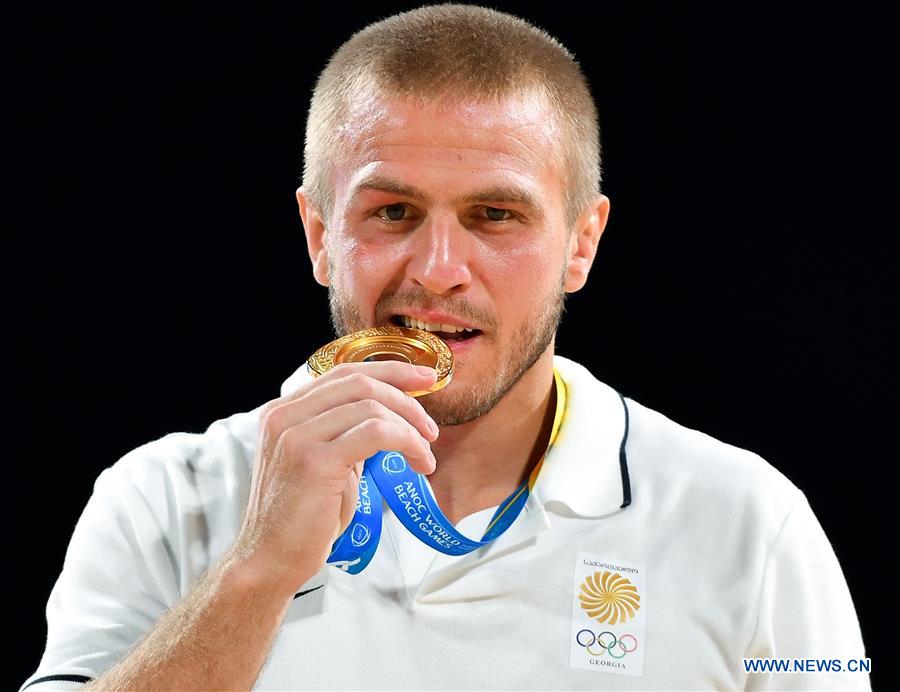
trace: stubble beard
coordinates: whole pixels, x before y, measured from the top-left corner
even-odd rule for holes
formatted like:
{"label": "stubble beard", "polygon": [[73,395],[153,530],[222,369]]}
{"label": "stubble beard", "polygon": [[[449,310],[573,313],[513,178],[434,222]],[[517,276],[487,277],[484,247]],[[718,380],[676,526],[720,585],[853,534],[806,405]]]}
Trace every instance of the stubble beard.
{"label": "stubble beard", "polygon": [[[467,389],[453,387],[453,383],[435,393],[419,397],[419,402],[440,427],[460,425],[476,419],[488,413],[539,359],[551,344],[565,311],[566,292],[563,287],[565,272],[565,267],[558,283],[549,296],[539,302],[540,312],[537,319],[528,320],[517,328],[504,354],[497,361],[496,370],[482,381]],[[364,322],[357,307],[343,295],[335,276],[329,271],[328,295],[333,329],[337,338],[369,327]],[[457,372],[467,367],[466,358],[457,358],[454,365]]]}

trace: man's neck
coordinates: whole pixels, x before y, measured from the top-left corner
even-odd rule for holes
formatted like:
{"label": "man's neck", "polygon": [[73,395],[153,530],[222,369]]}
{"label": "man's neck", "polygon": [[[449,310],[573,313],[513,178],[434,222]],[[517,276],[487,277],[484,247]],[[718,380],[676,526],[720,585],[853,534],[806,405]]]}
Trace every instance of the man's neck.
{"label": "man's neck", "polygon": [[427,478],[440,508],[454,526],[465,516],[480,510],[498,505],[526,480],[547,448],[555,414],[556,396],[553,374],[553,351],[551,347],[519,380],[489,413],[468,423],[442,428],[440,436],[431,446],[437,462],[437,469]]}

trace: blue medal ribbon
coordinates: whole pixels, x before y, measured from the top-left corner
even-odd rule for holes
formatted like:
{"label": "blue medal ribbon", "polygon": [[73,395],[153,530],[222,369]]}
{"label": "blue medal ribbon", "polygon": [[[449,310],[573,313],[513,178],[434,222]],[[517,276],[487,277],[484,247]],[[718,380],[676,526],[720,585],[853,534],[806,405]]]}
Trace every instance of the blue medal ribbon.
{"label": "blue medal ribbon", "polygon": [[[520,514],[536,481],[546,454],[537,463],[528,480],[499,505],[480,540],[472,540],[456,530],[440,509],[423,475],[412,470],[404,456],[396,451],[380,451],[365,460],[362,475],[359,482],[359,495],[353,518],[345,531],[338,537],[326,562],[352,574],[358,574],[369,564],[376,551],[382,530],[382,498],[402,524],[417,538],[437,551],[454,556],[465,555],[491,542],[504,533]],[[557,397],[556,411],[548,449],[555,439],[565,408],[565,386],[558,372],[554,369]]]}

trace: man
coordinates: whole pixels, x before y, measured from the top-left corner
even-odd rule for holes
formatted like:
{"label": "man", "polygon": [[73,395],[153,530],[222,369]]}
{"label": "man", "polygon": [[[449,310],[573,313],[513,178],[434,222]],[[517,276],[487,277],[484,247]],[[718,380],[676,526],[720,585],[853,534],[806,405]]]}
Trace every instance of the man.
{"label": "man", "polygon": [[[393,361],[342,365],[314,380],[303,365],[283,384],[280,398],[212,424],[204,434],[172,434],[134,450],[102,473],[73,535],[62,573],[47,603],[48,641],[40,666],[22,689],[472,688],[741,688],[827,686],[868,688],[868,675],[848,669],[865,654],[853,603],[833,551],[801,492],[760,457],[685,428],[607,387],[583,366],[553,352],[565,295],[584,286],[609,214],[610,201],[601,193],[597,115],[586,81],[569,51],[543,32],[504,13],[471,6],[445,5],[421,8],[377,22],[356,34],[335,53],[316,84],[307,126],[304,179],[297,196],[315,279],[327,288],[336,335],[378,325],[405,324],[438,332],[452,348],[456,368],[449,386],[417,399],[407,394],[433,385],[436,372]],[[528,490],[523,510],[498,538],[465,556],[439,554],[409,533],[396,515],[386,510],[381,543],[367,568],[355,575],[325,562],[357,507],[363,462],[381,450],[398,450],[422,474],[449,523],[466,536],[479,539],[505,499]],[[743,660],[766,657],[839,661],[842,672],[800,675],[748,673]]]}

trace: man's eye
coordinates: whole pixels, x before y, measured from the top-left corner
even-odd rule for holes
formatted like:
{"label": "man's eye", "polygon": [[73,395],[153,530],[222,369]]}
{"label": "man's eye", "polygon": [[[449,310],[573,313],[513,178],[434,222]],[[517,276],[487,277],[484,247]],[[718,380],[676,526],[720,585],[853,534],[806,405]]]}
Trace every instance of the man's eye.
{"label": "man's eye", "polygon": [[[396,203],[381,207],[376,212],[376,217],[383,221],[395,222],[410,220],[406,213],[408,209],[406,204],[402,203]],[[513,216],[511,210],[484,206],[482,209],[486,219],[493,222],[501,222],[513,220]]]}
{"label": "man's eye", "polygon": [[491,221],[503,221],[510,220],[511,217],[503,217],[504,214],[511,214],[510,210],[490,207],[484,207],[487,218]]}
{"label": "man's eye", "polygon": [[400,221],[404,220],[404,216],[406,209],[406,204],[397,203],[382,207],[377,210],[376,216],[382,220],[393,221]]}

